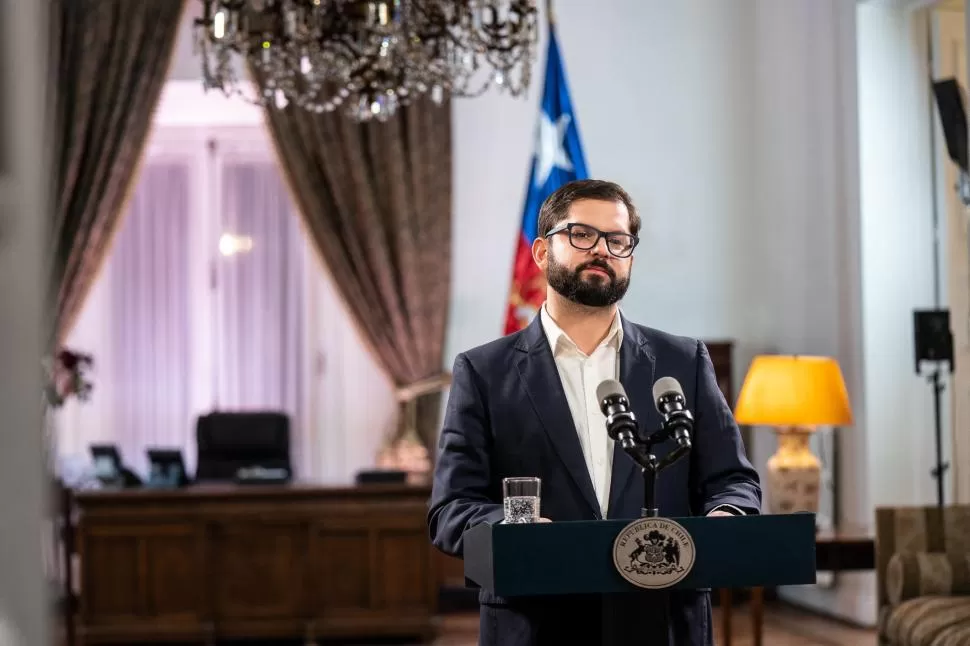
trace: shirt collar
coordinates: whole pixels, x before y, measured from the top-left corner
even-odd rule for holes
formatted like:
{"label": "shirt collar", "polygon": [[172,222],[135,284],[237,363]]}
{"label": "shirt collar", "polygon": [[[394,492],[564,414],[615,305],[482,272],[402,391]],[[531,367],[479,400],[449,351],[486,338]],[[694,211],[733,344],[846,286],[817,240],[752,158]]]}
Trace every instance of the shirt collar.
{"label": "shirt collar", "polygon": [[[578,350],[578,346],[556,323],[548,312],[545,302],[540,309],[540,321],[550,346],[555,355],[561,349],[566,347]],[[619,310],[618,309],[606,337],[601,341],[600,346],[609,345],[618,351],[621,346],[623,339],[623,329],[621,323]]]}

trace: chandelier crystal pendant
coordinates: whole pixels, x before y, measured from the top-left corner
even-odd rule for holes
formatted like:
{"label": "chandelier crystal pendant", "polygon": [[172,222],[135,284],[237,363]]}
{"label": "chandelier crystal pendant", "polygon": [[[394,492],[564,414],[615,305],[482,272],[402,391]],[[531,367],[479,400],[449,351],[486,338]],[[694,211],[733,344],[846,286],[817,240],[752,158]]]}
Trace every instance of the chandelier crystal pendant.
{"label": "chandelier crystal pendant", "polygon": [[[385,120],[414,97],[427,94],[438,103],[446,97],[476,97],[495,86],[518,97],[529,87],[538,31],[538,11],[534,0],[202,0],[202,15],[195,20],[197,54],[201,55],[204,88],[242,95],[261,105],[294,105],[318,113],[344,109],[354,120]],[[245,91],[248,85],[240,82],[240,71],[248,65],[254,69],[260,81],[255,93]]]}

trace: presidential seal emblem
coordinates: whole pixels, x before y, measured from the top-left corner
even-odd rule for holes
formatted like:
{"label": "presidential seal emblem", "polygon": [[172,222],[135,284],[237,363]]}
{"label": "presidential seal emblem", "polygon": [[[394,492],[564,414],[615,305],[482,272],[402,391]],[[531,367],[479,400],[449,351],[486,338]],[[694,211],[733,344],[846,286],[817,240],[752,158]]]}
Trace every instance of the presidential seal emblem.
{"label": "presidential seal emblem", "polygon": [[682,525],[669,519],[661,518],[642,518],[631,523],[618,534],[614,542],[613,557],[615,567],[622,577],[638,587],[649,589],[660,589],[670,587],[685,578],[690,572],[695,560],[695,546],[692,538]]}

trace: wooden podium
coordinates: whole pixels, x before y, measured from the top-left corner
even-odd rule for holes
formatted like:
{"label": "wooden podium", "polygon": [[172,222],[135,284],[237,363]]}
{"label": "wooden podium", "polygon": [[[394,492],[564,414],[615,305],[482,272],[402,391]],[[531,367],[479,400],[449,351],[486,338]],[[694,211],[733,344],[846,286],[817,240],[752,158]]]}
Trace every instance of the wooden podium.
{"label": "wooden podium", "polygon": [[785,515],[724,517],[654,518],[526,524],[481,524],[465,532],[465,573],[468,583],[502,597],[579,594],[603,595],[606,604],[623,608],[605,620],[603,645],[656,644],[667,643],[667,620],[656,601],[669,588],[701,589],[808,584],[816,583],[814,514],[802,513]]}

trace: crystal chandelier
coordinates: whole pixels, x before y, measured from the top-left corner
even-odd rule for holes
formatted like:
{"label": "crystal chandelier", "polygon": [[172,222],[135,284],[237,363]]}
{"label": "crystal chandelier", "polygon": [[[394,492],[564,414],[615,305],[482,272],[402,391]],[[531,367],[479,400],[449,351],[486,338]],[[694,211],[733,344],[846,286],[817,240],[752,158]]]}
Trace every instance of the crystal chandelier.
{"label": "crystal chandelier", "polygon": [[[195,20],[197,53],[201,54],[204,88],[245,96],[259,104],[294,105],[319,113],[343,108],[357,120],[385,119],[414,97],[426,94],[439,103],[445,96],[476,97],[494,85],[519,97],[529,86],[537,36],[538,11],[534,0],[201,0],[203,14]],[[256,72],[257,90],[254,95],[244,92],[234,67],[238,58]]]}

